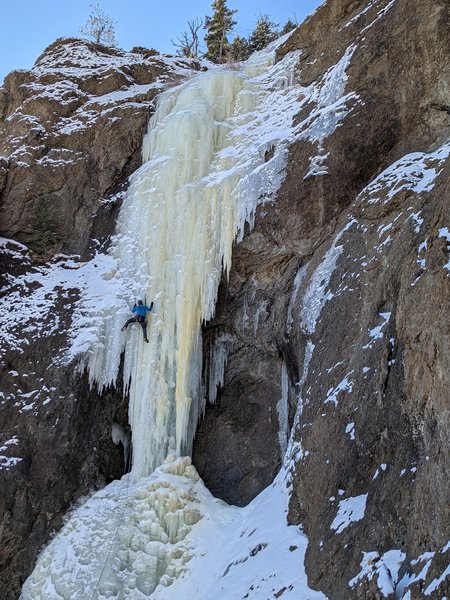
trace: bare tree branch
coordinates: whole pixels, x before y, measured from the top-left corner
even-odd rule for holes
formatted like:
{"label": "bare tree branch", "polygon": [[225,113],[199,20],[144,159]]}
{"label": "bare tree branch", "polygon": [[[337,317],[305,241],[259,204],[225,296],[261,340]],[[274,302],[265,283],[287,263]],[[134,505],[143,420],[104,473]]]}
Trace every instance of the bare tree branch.
{"label": "bare tree branch", "polygon": [[176,41],[171,40],[172,45],[177,49],[177,53],[178,55],[196,59],[199,58],[199,31],[203,26],[203,19],[196,18],[191,21],[188,21],[188,31],[181,32]]}
{"label": "bare tree branch", "polygon": [[84,35],[92,37],[97,44],[102,43],[106,45],[113,46],[117,45],[115,34],[116,23],[107,15],[103,11],[98,3],[94,5],[90,5],[91,12],[87,21],[84,26],[80,28],[80,32]]}

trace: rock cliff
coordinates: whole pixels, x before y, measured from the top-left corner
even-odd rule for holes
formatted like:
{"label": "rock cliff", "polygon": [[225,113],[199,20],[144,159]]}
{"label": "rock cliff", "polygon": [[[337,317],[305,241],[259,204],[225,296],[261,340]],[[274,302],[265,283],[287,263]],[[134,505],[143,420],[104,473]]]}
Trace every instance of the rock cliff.
{"label": "rock cliff", "polygon": [[[305,88],[324,81],[346,52],[352,54],[347,67],[345,118],[329,137],[318,142],[302,139],[290,148],[286,178],[275,202],[261,206],[254,228],[234,250],[230,282],[223,282],[216,317],[206,330],[207,348],[219,344],[227,362],[222,386],[198,429],[193,459],[205,481],[216,494],[234,503],[246,503],[275,476],[279,462],[278,442],[280,401],[284,398],[292,418],[297,400],[300,404],[293,430],[299,449],[289,519],[302,526],[310,539],[306,563],[310,584],[335,600],[353,598],[379,598],[382,577],[387,577],[384,597],[395,598],[395,586],[405,573],[412,573],[409,598],[422,598],[427,589],[440,599],[448,588],[431,585],[448,563],[449,495],[445,481],[448,462],[449,370],[449,278],[450,70],[449,5],[444,2],[395,2],[328,1],[279,48],[280,55],[292,48],[302,49],[297,82]],[[305,130],[320,117],[320,99],[297,115],[299,126]]]}
{"label": "rock cliff", "polygon": [[[61,525],[61,519],[77,499],[124,473],[124,449],[120,437],[127,445],[127,404],[119,385],[99,397],[75,363],[63,359],[71,340],[74,307],[86,278],[79,272],[80,258],[88,258],[110,235],[128,176],[140,165],[141,146],[156,95],[167,86],[188,77],[198,65],[192,61],[156,56],[141,47],[128,53],[79,40],[62,39],[49,46],[30,71],[15,71],[8,75],[0,92],[0,223],[0,248],[1,312],[0,474],[2,494],[0,500],[0,598],[17,598],[24,579],[32,569],[38,550]],[[114,444],[111,434],[113,424],[119,433]]]}
{"label": "rock cliff", "polygon": [[[125,180],[140,164],[141,139],[146,131],[154,97],[165,87],[183,79],[197,64],[183,60],[157,56],[142,48],[127,52],[72,39],[61,39],[48,47],[30,71],[14,71],[6,77],[0,96],[1,139],[0,146],[0,176],[1,210],[0,235],[31,245],[39,241],[39,224],[36,219],[40,203],[53,215],[55,240],[64,252],[83,254],[89,250],[89,241],[103,234],[102,223],[107,222]],[[108,199],[108,207],[100,206]]]}
{"label": "rock cliff", "polygon": [[[449,410],[450,174],[450,9],[447,0],[328,0],[278,48],[279,58],[293,49],[301,50],[296,76],[299,94],[307,99],[296,118],[297,140],[289,149],[285,179],[276,198],[267,199],[259,208],[254,227],[234,249],[230,277],[222,280],[215,319],[204,327],[205,374],[211,378],[211,402],[197,432],[192,459],[211,492],[231,503],[245,504],[270,483],[278,470],[290,434],[296,445],[289,519],[309,536],[306,565],[310,585],[333,600],[392,598],[443,598],[447,592],[449,520],[448,469]],[[44,263],[25,247],[48,242],[50,249],[87,256],[94,244],[108,239],[127,176],[138,166],[140,145],[156,93],[198,65],[138,53],[124,53],[71,40],[60,40],[45,51],[31,71],[10,73],[0,94],[0,233],[11,240],[1,242],[2,322],[9,325],[2,339],[1,441],[0,476],[5,493],[1,496],[0,595],[6,599],[15,598],[39,551],[71,505],[84,494],[123,473],[123,452],[111,442],[111,427],[115,421],[126,439],[127,416],[122,390],[111,388],[100,397],[64,355],[70,341],[72,310],[82,284],[73,274],[75,259],[61,254]],[[39,223],[39,203],[56,215],[54,222]],[[40,312],[19,321],[30,297]],[[217,378],[217,357],[224,361],[223,373]]]}

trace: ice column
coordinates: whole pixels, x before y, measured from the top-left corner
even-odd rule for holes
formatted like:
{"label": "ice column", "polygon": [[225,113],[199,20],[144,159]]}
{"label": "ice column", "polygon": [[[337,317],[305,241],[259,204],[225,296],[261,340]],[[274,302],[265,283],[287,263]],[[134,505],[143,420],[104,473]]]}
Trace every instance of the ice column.
{"label": "ice column", "polygon": [[[237,101],[247,77],[243,72],[220,70],[204,74],[162,94],[143,144],[143,165],[134,175],[122,207],[111,251],[119,267],[115,276],[129,292],[128,303],[140,298],[155,302],[154,312],[148,319],[148,344],[144,344],[139,327],[132,326],[127,333],[124,376],[130,392],[130,419],[133,441],[133,474],[138,478],[152,472],[165,458],[171,447],[179,455],[189,453],[201,396],[201,323],[212,316],[222,269],[229,269],[232,245],[236,232],[236,200],[233,191],[240,176],[231,169],[237,160],[230,152],[220,153],[228,144],[229,120],[238,108],[247,113],[250,104]],[[113,312],[105,318],[104,343],[91,354],[89,368],[91,377],[102,388],[114,380],[124,335],[120,330],[125,314]],[[207,179],[212,173],[219,175],[213,182]]]}

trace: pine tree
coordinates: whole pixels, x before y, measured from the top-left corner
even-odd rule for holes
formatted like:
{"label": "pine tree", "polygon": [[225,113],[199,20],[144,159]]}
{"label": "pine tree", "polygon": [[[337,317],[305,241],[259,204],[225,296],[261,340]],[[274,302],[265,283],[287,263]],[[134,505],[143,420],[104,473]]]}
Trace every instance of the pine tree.
{"label": "pine tree", "polygon": [[213,62],[218,63],[224,62],[229,51],[229,44],[227,36],[236,24],[236,20],[233,20],[233,15],[238,11],[229,9],[226,4],[226,0],[214,0],[212,4],[213,13],[212,17],[205,16],[205,28],[207,33],[204,38],[207,48],[205,57]]}
{"label": "pine tree", "polygon": [[250,56],[249,44],[247,39],[237,35],[230,46],[229,54],[229,58],[231,61],[238,62],[246,60]]}
{"label": "pine tree", "polygon": [[249,38],[249,45],[251,52],[253,52],[261,50],[274,40],[280,35],[277,29],[278,25],[269,19],[268,15],[261,15],[258,19],[255,28]]}
{"label": "pine tree", "polygon": [[297,23],[296,23],[289,18],[287,22],[284,25],[280,32],[280,36],[288,33],[297,27]]}
{"label": "pine tree", "polygon": [[54,208],[52,198],[47,194],[42,194],[33,199],[32,209],[33,241],[30,245],[33,251],[40,255],[51,254],[56,248],[60,239],[58,234],[54,217]]}

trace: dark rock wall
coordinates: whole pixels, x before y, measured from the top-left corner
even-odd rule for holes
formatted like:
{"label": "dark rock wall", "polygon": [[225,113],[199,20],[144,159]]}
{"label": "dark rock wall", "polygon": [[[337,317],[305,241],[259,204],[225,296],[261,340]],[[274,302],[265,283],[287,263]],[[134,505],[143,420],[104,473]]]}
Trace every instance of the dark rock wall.
{"label": "dark rock wall", "polygon": [[[418,574],[426,563],[423,552],[434,552],[426,576],[410,585],[411,598],[421,598],[431,581],[443,573],[449,555],[441,552],[449,538],[449,495],[444,476],[448,465],[449,355],[449,241],[442,229],[450,226],[448,147],[441,157],[414,155],[393,167],[393,175],[379,178],[376,188],[367,185],[408,153],[432,153],[450,138],[450,47],[448,2],[438,1],[355,2],[344,0],[327,3],[289,38],[278,54],[297,48],[303,49],[297,75],[300,86],[316,81],[355,43],[345,90],[356,92],[348,115],[323,144],[323,153],[328,153],[326,175],[305,178],[312,155],[319,153],[315,145],[301,140],[290,148],[286,178],[275,203],[261,208],[254,229],[234,251],[230,282],[221,287],[216,318],[206,329],[205,353],[220,338],[228,354],[223,385],[199,426],[193,456],[201,475],[215,493],[230,502],[246,504],[279,469],[277,407],[281,394],[281,374],[283,362],[289,376],[292,423],[292,398],[302,405],[294,437],[298,445],[289,520],[300,525],[310,538],[306,561],[310,585],[325,592],[332,600],[382,597],[377,583],[384,554],[394,550],[403,553],[399,575],[387,570],[391,598],[397,582],[406,572]],[[341,530],[332,526],[342,500],[366,496],[364,516]],[[353,582],[362,569],[363,553],[375,552],[366,574]],[[430,174],[428,167],[439,173],[431,190],[421,184]],[[445,579],[430,595],[440,599],[447,588]],[[255,407],[249,420],[247,406]],[[314,328],[307,322],[315,314]],[[312,107],[306,107],[299,123]]]}
{"label": "dark rock wall", "polygon": [[[23,582],[31,571],[40,548],[61,525],[63,517],[80,497],[122,475],[125,468],[123,447],[114,445],[111,435],[113,421],[127,427],[127,406],[121,389],[109,390],[100,397],[89,385],[86,375],[79,374],[75,363],[65,364],[62,359],[70,337],[72,307],[78,296],[78,290],[59,290],[47,301],[52,304],[47,322],[37,321],[34,328],[28,320],[26,329],[17,321],[15,340],[2,337],[0,375],[1,381],[0,404],[0,484],[2,492],[0,496],[0,597],[6,600],[17,598]],[[1,289],[9,298],[11,319],[15,318],[13,303],[20,302],[26,312],[29,294],[41,284],[24,285],[19,278],[26,273],[30,281],[43,266],[35,264],[25,247],[10,242],[0,247]]]}

